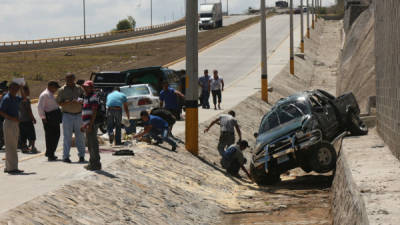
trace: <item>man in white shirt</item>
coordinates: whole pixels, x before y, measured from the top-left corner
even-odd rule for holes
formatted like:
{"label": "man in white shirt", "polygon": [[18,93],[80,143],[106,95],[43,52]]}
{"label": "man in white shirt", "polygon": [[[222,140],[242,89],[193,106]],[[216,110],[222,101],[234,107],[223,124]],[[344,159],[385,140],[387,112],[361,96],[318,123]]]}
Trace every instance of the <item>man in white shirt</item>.
{"label": "man in white shirt", "polygon": [[213,76],[209,81],[209,87],[211,90],[212,95],[213,99],[214,109],[217,110],[217,105],[216,107],[217,101],[217,97],[218,99],[218,109],[222,109],[220,105],[222,100],[222,91],[224,91],[224,83],[223,78],[218,76],[218,71],[216,70],[213,71]]}
{"label": "man in white shirt", "polygon": [[54,95],[60,87],[56,81],[49,81],[47,89],[43,91],[40,95],[38,105],[38,113],[42,120],[45,132],[46,148],[46,157],[48,157],[48,161],[55,161],[58,159],[55,155],[55,151],[56,151],[60,136],[60,128],[61,118],[62,114],[58,104],[55,99]]}

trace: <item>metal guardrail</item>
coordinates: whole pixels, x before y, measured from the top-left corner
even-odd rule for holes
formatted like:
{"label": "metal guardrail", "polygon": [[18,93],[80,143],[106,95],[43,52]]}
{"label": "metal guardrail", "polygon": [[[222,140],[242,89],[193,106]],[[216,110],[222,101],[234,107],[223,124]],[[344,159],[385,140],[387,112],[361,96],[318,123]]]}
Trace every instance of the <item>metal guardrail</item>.
{"label": "metal guardrail", "polygon": [[131,33],[147,31],[154,30],[183,22],[184,20],[185,19],[181,19],[176,21],[150,26],[141,27],[133,29],[128,29],[124,30],[107,32],[101,33],[82,35],[76,36],[72,36],[53,38],[42,39],[32,40],[7,41],[0,42],[0,47],[13,46],[30,45],[41,44],[54,43],[58,43],[67,41],[84,40],[102,37],[112,36],[117,35],[123,33]]}

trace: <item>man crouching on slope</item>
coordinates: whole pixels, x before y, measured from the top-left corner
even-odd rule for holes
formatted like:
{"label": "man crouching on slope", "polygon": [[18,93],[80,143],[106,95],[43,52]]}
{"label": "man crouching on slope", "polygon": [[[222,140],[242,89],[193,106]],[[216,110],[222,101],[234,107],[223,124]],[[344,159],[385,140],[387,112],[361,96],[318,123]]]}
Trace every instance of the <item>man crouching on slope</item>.
{"label": "man crouching on slope", "polygon": [[171,145],[172,149],[172,151],[176,151],[177,144],[168,136],[169,126],[167,122],[163,119],[157,116],[151,115],[146,111],[142,111],[140,114],[142,121],[143,119],[144,125],[144,130],[138,134],[132,137],[135,138],[139,138],[145,135],[145,134],[149,134],[152,138],[156,140],[158,142],[155,144],[160,144],[164,141]]}

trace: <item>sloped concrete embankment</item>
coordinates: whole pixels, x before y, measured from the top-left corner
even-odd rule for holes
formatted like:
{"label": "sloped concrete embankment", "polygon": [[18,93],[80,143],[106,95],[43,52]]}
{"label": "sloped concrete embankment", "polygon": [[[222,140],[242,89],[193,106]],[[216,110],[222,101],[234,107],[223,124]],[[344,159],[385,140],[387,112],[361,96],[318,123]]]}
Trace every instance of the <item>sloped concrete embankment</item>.
{"label": "sloped concrete embankment", "polygon": [[[155,146],[145,146],[135,148],[136,156],[119,159],[112,165],[79,181],[73,182],[57,190],[34,199],[12,210],[0,215],[0,224],[182,224],[221,224],[221,211],[238,210],[247,210],[255,207],[261,209],[272,212],[277,208],[284,210],[281,205],[283,201],[275,196],[269,200],[268,204],[264,201],[255,201],[252,196],[277,190],[261,189],[254,184],[250,184],[248,180],[235,178],[226,175],[219,165],[219,158],[216,148],[219,132],[219,128],[213,128],[208,135],[202,135],[202,130],[210,121],[200,125],[200,157],[194,157],[181,148],[174,152]],[[336,57],[328,57],[320,60],[320,52],[324,50],[319,48],[321,40],[317,34],[323,33],[322,26],[317,26],[317,32],[313,33],[313,40],[306,40],[306,46],[310,46],[304,60],[296,56],[296,76],[289,75],[287,67],[272,81],[273,91],[270,95],[271,103],[296,92],[314,87],[321,87],[325,85],[333,88],[331,81],[334,76]],[[234,107],[243,132],[243,137],[254,143],[253,133],[257,131],[261,117],[267,112],[272,105],[260,101],[260,93],[256,93]],[[293,204],[294,200],[290,193],[296,191],[292,188],[286,188],[288,193],[282,193],[287,198],[285,202]],[[309,190],[310,194],[315,202],[314,207],[320,205],[323,201],[315,198],[315,191]],[[321,218],[315,217],[311,222],[303,224],[316,224]],[[297,200],[299,205],[304,205],[304,199],[301,195]],[[294,209],[301,215],[305,212],[296,205]],[[320,69],[321,74],[315,75],[315,67]],[[292,221],[297,221],[298,217],[294,215]],[[318,224],[330,224],[325,221]],[[332,44],[328,39],[325,43]]]}
{"label": "sloped concrete embankment", "polygon": [[376,96],[376,83],[375,60],[375,34],[374,26],[375,22],[373,5],[372,5],[359,15],[350,28],[346,31],[345,40],[341,56],[339,70],[338,69],[337,94],[339,95],[349,91],[352,91],[355,95],[362,111],[365,113],[369,96]]}

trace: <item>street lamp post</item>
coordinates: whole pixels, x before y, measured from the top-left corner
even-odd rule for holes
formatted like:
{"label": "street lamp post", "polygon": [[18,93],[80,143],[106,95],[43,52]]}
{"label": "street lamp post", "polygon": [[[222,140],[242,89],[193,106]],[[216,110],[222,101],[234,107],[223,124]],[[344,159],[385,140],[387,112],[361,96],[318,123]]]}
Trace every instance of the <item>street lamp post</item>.
{"label": "street lamp post", "polygon": [[187,0],[186,9],[186,70],[188,82],[188,86],[186,90],[185,98],[186,112],[185,137],[186,149],[194,155],[198,155],[198,18],[198,0],[192,0],[188,1]]}
{"label": "street lamp post", "polygon": [[310,11],[309,4],[309,0],[305,0],[307,1],[307,38],[310,38],[310,26],[309,9]]}
{"label": "street lamp post", "polygon": [[262,93],[261,91],[262,96],[261,96],[263,101],[268,102],[268,84],[267,63],[267,50],[266,29],[266,17],[265,4],[265,0],[261,0],[260,2],[261,20],[261,85]]}
{"label": "street lamp post", "polygon": [[86,12],[84,11],[86,11],[85,7],[86,8],[85,4],[85,0],[83,0],[83,19],[84,33],[84,39],[86,39]]}
{"label": "street lamp post", "polygon": [[152,0],[150,0],[150,12],[151,10],[150,15],[150,26],[152,29],[153,25],[153,7]]}
{"label": "street lamp post", "polygon": [[312,29],[315,29],[315,3],[314,5],[315,0],[311,0],[312,2]]}
{"label": "street lamp post", "polygon": [[293,22],[293,0],[290,0],[290,74],[293,75],[294,75],[294,45]]}
{"label": "street lamp post", "polygon": [[301,27],[300,31],[301,30],[300,34],[301,36],[301,41],[300,45],[301,53],[304,53],[304,25],[303,8],[303,0],[300,0],[300,19]]}

